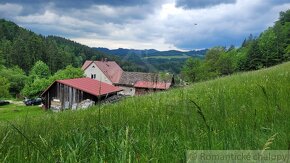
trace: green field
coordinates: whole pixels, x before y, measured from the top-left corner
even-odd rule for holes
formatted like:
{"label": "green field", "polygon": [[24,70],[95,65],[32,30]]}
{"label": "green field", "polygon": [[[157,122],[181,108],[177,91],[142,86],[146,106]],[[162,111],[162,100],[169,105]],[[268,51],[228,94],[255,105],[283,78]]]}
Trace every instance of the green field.
{"label": "green field", "polygon": [[48,114],[44,112],[36,117],[32,114],[14,120],[10,118],[10,122],[0,121],[0,162],[150,162],[176,162],[185,161],[185,150],[200,149],[289,149],[290,143],[290,62],[267,69],[238,74],[209,81],[197,83],[186,87],[173,89],[169,91],[137,97],[128,98],[118,103],[98,106],[88,110],[74,111],[68,111],[60,113]]}
{"label": "green field", "polygon": [[0,106],[0,122],[4,120],[13,120],[26,117],[32,118],[44,114],[43,110],[38,106],[25,106],[23,103],[22,105],[18,104],[8,104],[10,105]]}

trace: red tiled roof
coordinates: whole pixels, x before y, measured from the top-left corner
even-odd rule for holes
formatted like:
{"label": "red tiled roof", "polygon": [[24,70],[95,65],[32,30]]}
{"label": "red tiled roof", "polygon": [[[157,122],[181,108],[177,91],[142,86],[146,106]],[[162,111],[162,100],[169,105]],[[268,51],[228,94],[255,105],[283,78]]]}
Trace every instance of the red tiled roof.
{"label": "red tiled roof", "polygon": [[104,74],[112,83],[118,83],[120,79],[123,72],[122,68],[114,61],[87,61],[83,64],[82,69],[85,70],[90,64],[95,63],[97,66]]}
{"label": "red tiled roof", "polygon": [[141,81],[137,81],[134,85],[134,87],[139,88],[144,88],[159,89],[169,89],[169,88],[171,84],[172,83],[159,82],[155,82]]}
{"label": "red tiled roof", "polygon": [[112,82],[114,83],[118,83],[123,72],[122,68],[114,61],[96,61],[94,62],[98,67],[111,81]]}
{"label": "red tiled roof", "polygon": [[88,60],[86,61],[85,62],[82,67],[82,70],[85,70],[93,61]]}
{"label": "red tiled roof", "polygon": [[[89,78],[74,78],[76,79],[71,79],[59,80],[55,81],[74,88],[85,92],[96,96],[104,95],[120,91],[122,90],[121,88],[96,80]],[[53,83],[47,90],[42,93],[43,94],[53,85]]]}

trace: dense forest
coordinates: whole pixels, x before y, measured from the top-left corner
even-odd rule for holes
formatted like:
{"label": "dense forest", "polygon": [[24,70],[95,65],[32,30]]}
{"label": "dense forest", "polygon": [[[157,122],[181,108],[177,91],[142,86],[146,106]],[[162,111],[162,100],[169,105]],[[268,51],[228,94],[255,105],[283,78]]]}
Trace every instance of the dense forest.
{"label": "dense forest", "polygon": [[274,26],[269,28],[263,32],[257,38],[251,35],[243,41],[242,46],[236,49],[233,45],[229,48],[221,47],[215,47],[208,50],[205,56],[204,60],[190,58],[186,62],[182,69],[182,74],[184,78],[188,81],[193,82],[211,79],[220,76],[228,75],[236,72],[245,71],[255,70],[275,65],[290,60],[290,9],[285,12],[281,12],[280,15],[279,20],[275,22]]}

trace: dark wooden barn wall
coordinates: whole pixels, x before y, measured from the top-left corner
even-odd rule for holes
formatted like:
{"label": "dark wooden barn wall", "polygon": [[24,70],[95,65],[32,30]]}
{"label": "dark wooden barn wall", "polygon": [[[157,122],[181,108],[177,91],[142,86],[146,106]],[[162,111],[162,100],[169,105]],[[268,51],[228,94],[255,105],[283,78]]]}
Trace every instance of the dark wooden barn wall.
{"label": "dark wooden barn wall", "polygon": [[51,104],[51,101],[54,99],[59,99],[61,102],[62,108],[65,108],[65,102],[69,101],[69,106],[67,107],[71,108],[74,103],[79,103],[84,100],[86,99],[90,99],[94,101],[97,101],[97,97],[82,91],[66,85],[56,82],[58,83],[54,83],[47,92],[43,95],[44,99],[44,104],[46,108],[50,108]]}

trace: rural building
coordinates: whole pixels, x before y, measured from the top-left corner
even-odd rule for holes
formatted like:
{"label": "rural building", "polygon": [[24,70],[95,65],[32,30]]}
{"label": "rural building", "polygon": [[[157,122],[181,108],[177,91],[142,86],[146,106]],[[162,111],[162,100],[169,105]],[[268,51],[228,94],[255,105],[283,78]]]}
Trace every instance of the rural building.
{"label": "rural building", "polygon": [[121,88],[102,82],[88,78],[77,78],[75,79],[57,80],[44,91],[41,95],[45,108],[51,108],[53,104],[53,106],[61,110],[70,108],[75,109],[80,107],[80,104],[85,101],[90,101],[95,104],[98,101],[117,94],[117,92],[121,91]]}
{"label": "rural building", "polygon": [[119,82],[121,76],[123,72],[122,68],[115,62],[113,61],[109,61],[103,60],[105,61],[87,61],[83,64],[82,69],[87,77],[101,81],[112,85]]}
{"label": "rural building", "polygon": [[132,72],[123,71],[121,67],[114,61],[107,61],[106,59],[101,61],[86,61],[82,67],[84,71],[86,76],[93,79],[102,81],[112,85],[118,86],[124,90],[119,93],[121,94],[133,96],[136,95],[140,95],[145,93],[159,91],[168,89],[174,84],[174,80],[173,75],[165,74],[163,75],[155,73]]}
{"label": "rural building", "polygon": [[165,90],[169,89],[172,84],[174,83],[172,75],[166,75],[166,74],[163,76],[159,74],[153,73],[133,72],[123,72],[119,82],[114,85],[120,86],[123,90],[122,94],[123,93],[126,95],[141,95],[146,93],[158,91]]}

